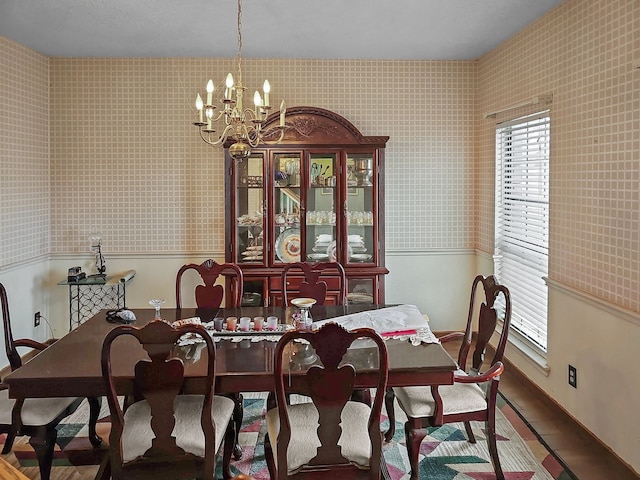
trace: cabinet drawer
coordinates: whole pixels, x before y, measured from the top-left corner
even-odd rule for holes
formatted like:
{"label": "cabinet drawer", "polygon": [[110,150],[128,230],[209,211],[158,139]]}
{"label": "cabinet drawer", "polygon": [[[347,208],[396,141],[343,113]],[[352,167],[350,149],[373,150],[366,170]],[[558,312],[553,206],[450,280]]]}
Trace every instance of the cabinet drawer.
{"label": "cabinet drawer", "polygon": [[[319,280],[326,282],[328,290],[340,290],[340,279],[339,277],[327,275],[328,276],[321,276]],[[287,278],[288,283],[287,288],[289,290],[298,290],[302,282],[303,284],[303,276],[291,276]],[[270,290],[275,291],[282,291],[282,281],[281,277],[272,277],[269,282]]]}

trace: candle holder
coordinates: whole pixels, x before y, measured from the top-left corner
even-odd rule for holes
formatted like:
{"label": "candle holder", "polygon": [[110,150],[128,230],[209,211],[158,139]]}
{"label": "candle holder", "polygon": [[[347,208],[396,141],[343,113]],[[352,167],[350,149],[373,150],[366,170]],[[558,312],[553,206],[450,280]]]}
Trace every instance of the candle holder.
{"label": "candle holder", "polygon": [[303,330],[307,330],[311,328],[312,320],[310,310],[312,306],[316,304],[316,300],[312,298],[296,298],[291,300],[291,304],[298,308],[299,312],[299,317],[294,314],[294,322],[297,329]]}

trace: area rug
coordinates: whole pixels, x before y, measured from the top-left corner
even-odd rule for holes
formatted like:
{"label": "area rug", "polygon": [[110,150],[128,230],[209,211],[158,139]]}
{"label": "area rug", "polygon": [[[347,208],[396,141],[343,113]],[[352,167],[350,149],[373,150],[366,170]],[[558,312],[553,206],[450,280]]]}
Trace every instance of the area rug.
{"label": "area rug", "polygon": [[[486,445],[483,423],[472,423],[478,443],[474,444],[467,442],[463,425],[453,424],[431,429],[421,445],[420,462],[420,478],[435,480],[489,480],[495,478]],[[497,414],[498,449],[506,480],[571,480],[576,478],[539,441],[534,433],[504,399],[500,399],[500,409]],[[93,479],[107,446],[94,450],[88,442],[86,420],[88,416],[88,408],[85,403],[59,427],[57,444],[51,480],[86,480]],[[243,427],[238,438],[244,452],[241,460],[232,463],[232,474],[242,473],[249,474],[257,480],[269,480],[264,453],[263,441],[266,431],[264,422],[265,402],[263,397],[249,398],[245,395]],[[410,469],[405,447],[402,411],[396,408],[397,421],[395,438],[390,442],[384,444],[384,454],[392,480],[408,480]],[[21,437],[17,439],[11,453],[2,456],[32,480],[40,479],[36,458],[26,438]],[[107,441],[110,425],[105,401],[97,432]],[[382,430],[388,429],[388,418],[383,415]],[[0,435],[0,445],[4,443],[4,435]]]}

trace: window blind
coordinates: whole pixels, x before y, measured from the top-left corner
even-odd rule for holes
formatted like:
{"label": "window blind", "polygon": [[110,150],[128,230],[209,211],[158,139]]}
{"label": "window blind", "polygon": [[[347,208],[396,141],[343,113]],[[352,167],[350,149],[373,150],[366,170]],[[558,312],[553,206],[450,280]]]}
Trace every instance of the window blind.
{"label": "window blind", "polygon": [[550,118],[549,110],[496,125],[496,207],[494,268],[500,282],[509,288],[512,299],[512,327],[535,346],[545,352],[547,348],[547,288],[544,279],[548,274],[549,174]]}

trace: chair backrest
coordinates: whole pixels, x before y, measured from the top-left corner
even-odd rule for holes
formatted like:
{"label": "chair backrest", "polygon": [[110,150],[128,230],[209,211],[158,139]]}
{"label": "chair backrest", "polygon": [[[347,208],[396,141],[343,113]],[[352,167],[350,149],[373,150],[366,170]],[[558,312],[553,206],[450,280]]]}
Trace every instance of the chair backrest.
{"label": "chair backrest", "polygon": [[[290,301],[296,297],[306,297],[316,299],[316,305],[324,305],[327,299],[327,293],[329,289],[327,282],[328,279],[335,279],[339,282],[337,290],[337,295],[330,295],[335,298],[335,304],[340,305],[345,304],[346,294],[346,274],[343,266],[338,262],[319,262],[315,263],[297,262],[284,265],[281,276],[283,299],[283,304],[286,306],[290,305]],[[293,287],[291,280],[292,276],[303,276],[302,282]],[[296,292],[294,297],[291,292],[293,289]]]}
{"label": "chair backrest", "polygon": [[[495,331],[498,324],[499,312],[503,313],[501,319],[502,327],[499,339],[490,366],[502,360],[507,343],[511,317],[511,300],[508,288],[499,284],[494,275],[487,276],[477,275],[473,282],[471,292],[468,317],[464,337],[459,351],[458,364],[462,369],[467,370],[467,358],[475,336],[475,346],[473,350],[470,368],[476,372],[481,372],[488,343]],[[477,298],[477,293],[481,288],[484,294],[484,301],[478,304],[482,299]],[[498,299],[502,293],[502,300]]]}
{"label": "chair backrest", "polygon": [[[107,391],[107,399],[111,414],[110,453],[113,478],[127,478],[137,470],[153,468],[150,464],[162,469],[175,468],[177,473],[187,472],[193,476],[193,471],[199,471],[197,478],[214,478],[213,473],[215,466],[215,428],[211,412],[215,375],[215,347],[211,337],[202,325],[188,324],[175,327],[161,320],[155,320],[140,328],[130,325],[119,325],[107,334],[103,343],[101,359],[102,372]],[[179,349],[174,345],[181,336],[188,333],[196,335],[204,339],[208,356],[205,393],[199,423],[192,426],[203,428],[205,446],[204,457],[199,458],[180,447],[172,433],[176,421],[174,409],[174,403],[183,386],[185,365],[178,353]],[[127,374],[133,377],[133,390],[136,397],[148,401],[152,422],[135,433],[142,436],[149,435],[149,448],[131,462],[122,461],[126,457],[125,448],[132,445],[123,442],[123,431],[125,427],[125,416],[118,400],[116,381],[112,372],[112,346],[115,340],[124,335],[134,337],[143,347],[149,358],[138,361]],[[127,412],[131,412],[135,404],[129,406]],[[206,476],[201,476],[203,468]]]}
{"label": "chair backrest", "polygon": [[[201,264],[190,264],[182,266],[179,270],[176,277],[176,307],[181,309],[182,305],[181,285],[183,274],[188,270],[196,270],[205,284],[196,286],[195,291],[196,306],[200,308],[218,308],[222,305],[223,299],[225,299],[226,307],[241,307],[243,291],[243,274],[241,269],[236,264],[230,263],[226,263],[220,264],[211,259],[207,259]],[[225,286],[216,283],[220,275],[231,279],[231,284],[230,288],[231,298],[224,298],[225,291]]]}
{"label": "chair backrest", "polygon": [[25,347],[34,350],[42,351],[50,345],[47,343],[43,343],[27,338],[22,338],[15,341],[13,336],[10,317],[7,292],[3,284],[0,282],[0,302],[2,311],[2,315],[6,355],[10,363],[11,371],[15,371],[22,366],[22,359],[18,351],[18,347]]}
{"label": "chair backrest", "polygon": [[[329,323],[314,331],[289,331],[283,335],[276,346],[274,357],[275,392],[280,424],[280,432],[277,439],[277,466],[278,478],[285,478],[287,470],[287,451],[292,435],[287,406],[287,396],[292,393],[302,393],[310,397],[318,412],[318,422],[317,433],[320,444],[315,457],[308,462],[309,469],[352,467],[343,456],[338,442],[342,432],[341,413],[356,388],[377,388],[366,427],[371,444],[371,456],[369,460],[370,478],[380,478],[382,439],[380,425],[380,415],[386,389],[388,373],[388,359],[386,347],[382,338],[371,329],[363,328],[349,332],[337,324]],[[372,340],[369,346],[348,350],[354,341],[363,338]],[[375,373],[356,382],[356,368],[371,370]],[[303,339],[309,343],[292,342],[296,339]]]}
{"label": "chair backrest", "polygon": [[8,298],[6,290],[3,284],[0,282],[0,300],[2,311],[3,327],[4,331],[5,349],[12,371],[14,371],[22,365],[21,359],[14,342],[11,326],[10,316],[8,304]]}

